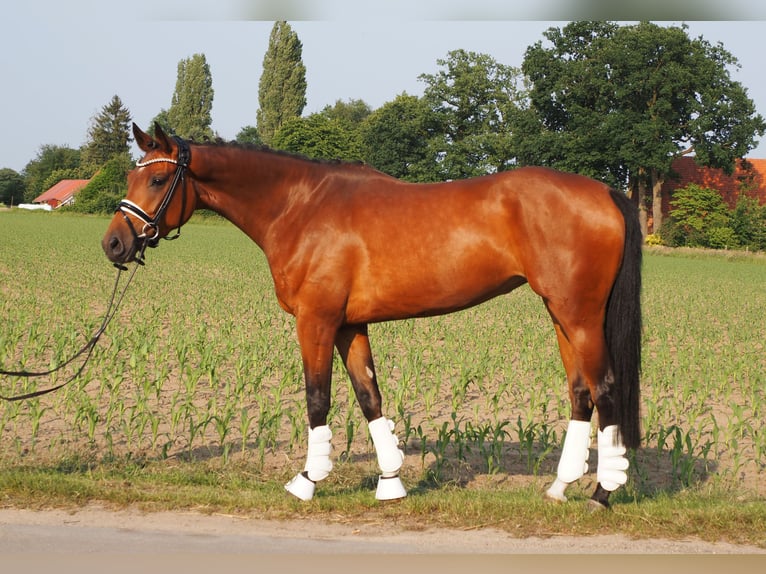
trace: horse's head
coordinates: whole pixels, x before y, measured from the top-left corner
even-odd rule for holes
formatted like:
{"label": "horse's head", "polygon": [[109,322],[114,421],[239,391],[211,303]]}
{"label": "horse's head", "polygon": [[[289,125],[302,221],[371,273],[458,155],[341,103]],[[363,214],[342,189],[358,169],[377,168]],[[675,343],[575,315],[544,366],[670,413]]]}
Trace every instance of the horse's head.
{"label": "horse's head", "polygon": [[179,138],[167,136],[156,123],[154,137],[142,131],[134,123],[133,131],[137,145],[146,155],[128,175],[128,189],[126,198],[120,203],[102,241],[102,246],[108,258],[118,266],[137,259],[142,260],[145,247],[155,247],[159,239],[167,237],[171,230],[178,229],[191,217],[197,203],[193,187],[189,184],[187,174],[191,160],[189,146]]}

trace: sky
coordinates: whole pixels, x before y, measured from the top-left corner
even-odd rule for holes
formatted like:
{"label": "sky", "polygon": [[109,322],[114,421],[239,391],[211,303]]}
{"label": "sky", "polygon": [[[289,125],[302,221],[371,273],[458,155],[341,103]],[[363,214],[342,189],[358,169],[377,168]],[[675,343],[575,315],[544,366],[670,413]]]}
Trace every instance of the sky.
{"label": "sky", "polygon": [[[274,19],[287,19],[303,44],[303,61],[307,69],[307,104],[304,116],[341,100],[361,99],[374,109],[404,92],[420,96],[425,85],[417,77],[439,71],[437,61],[456,48],[488,54],[500,63],[520,67],[526,47],[544,39],[543,32],[551,26],[563,27],[567,20],[592,17],[623,21],[649,19],[668,25],[688,24],[690,37],[701,36],[713,44],[720,42],[742,65],[731,76],[745,86],[759,113],[766,118],[766,80],[761,43],[766,33],[766,8],[748,6],[743,0],[696,2],[689,0],[644,0],[644,11],[615,12],[601,0],[539,0],[534,8],[520,8],[517,3],[497,0],[382,0],[378,3],[365,0],[114,0],[28,0],[3,4],[0,20],[0,167],[20,171],[38,155],[41,145],[64,145],[75,148],[85,143],[90,122],[116,94],[142,129],[163,109],[168,109],[175,86],[178,62],[197,53],[204,54],[211,69],[214,92],[212,128],[224,139],[233,139],[243,126],[255,125],[262,63]],[[766,158],[766,140],[749,154],[750,158]]]}

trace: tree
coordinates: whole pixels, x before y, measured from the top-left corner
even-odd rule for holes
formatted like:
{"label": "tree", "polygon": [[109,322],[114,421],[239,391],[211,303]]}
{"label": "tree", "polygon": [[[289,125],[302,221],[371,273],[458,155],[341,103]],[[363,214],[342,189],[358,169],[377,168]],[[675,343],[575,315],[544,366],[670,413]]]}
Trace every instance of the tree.
{"label": "tree", "polygon": [[521,86],[521,75],[518,69],[497,63],[491,56],[463,50],[456,50],[448,53],[448,58],[436,60],[443,69],[435,74],[422,74],[419,78],[427,84],[423,97],[434,116],[435,125],[433,134],[430,140],[431,150],[440,168],[440,179],[454,179],[470,177],[505,170],[513,165],[514,154],[510,144],[511,120],[524,99],[524,92]]}
{"label": "tree", "polygon": [[636,137],[624,142],[623,153],[640,195],[651,190],[651,199],[640,204],[651,203],[656,229],[662,224],[661,187],[670,171],[673,158],[693,152],[698,164],[721,169],[731,175],[737,161],[755,146],[755,137],[764,133],[766,125],[741,85],[731,79],[729,69],[739,65],[736,59],[720,45],[713,46],[702,38],[690,39],[685,27],[663,27],[647,22],[621,28],[616,33],[608,58],[616,63],[617,83],[623,88],[618,94],[621,108],[631,112],[636,119]]}
{"label": "tree", "polygon": [[108,104],[104,106],[99,114],[93,118],[88,133],[88,141],[83,148],[81,160],[83,164],[88,164],[94,166],[100,166],[116,155],[130,153],[130,146],[131,136],[130,127],[132,122],[130,112],[123,104],[119,97],[115,95]]}
{"label": "tree", "polygon": [[354,99],[347,102],[338,99],[333,106],[326,105],[320,113],[329,119],[338,122],[346,128],[350,130],[358,128],[372,112],[371,108],[367,103],[360,99]]}
{"label": "tree", "polygon": [[539,42],[527,50],[522,68],[531,81],[530,104],[514,133],[520,162],[543,164],[602,178],[610,184],[631,190],[642,214],[643,232],[647,234],[647,208],[653,208],[655,230],[661,226],[662,214],[659,193],[674,158],[694,152],[698,163],[732,172],[735,160],[754,147],[756,137],[764,133],[766,125],[741,85],[731,79],[728,68],[738,65],[737,60],[721,46],[712,46],[702,38],[691,40],[685,27],[663,27],[647,22],[626,26],[605,22],[574,22],[561,29],[551,28],[544,34],[553,46],[547,49]]}
{"label": "tree", "polygon": [[755,250],[766,250],[766,205],[760,205],[758,199],[741,194],[731,215],[731,228],[740,246]]}
{"label": "tree", "polygon": [[271,31],[268,47],[263,60],[263,70],[259,84],[259,108],[257,112],[257,126],[259,134],[266,144],[271,145],[274,135],[284,123],[294,118],[300,117],[306,104],[306,69],[302,61],[302,44],[297,35],[285,21],[277,21]]}
{"label": "tree", "polygon": [[692,183],[674,192],[671,201],[672,210],[671,215],[674,222],[683,232],[683,244],[692,247],[731,248],[737,246],[736,236],[730,226],[731,216],[729,210],[718,191]]}
{"label": "tree", "polygon": [[162,129],[165,133],[175,133],[174,129],[171,126],[168,117],[168,110],[163,108],[152,120],[149,125],[147,131],[150,135],[154,136],[154,128],[155,124],[159,124]]}
{"label": "tree", "polygon": [[30,161],[24,168],[25,184],[25,201],[30,202],[46,190],[45,184],[52,173],[58,170],[66,170],[79,169],[81,152],[65,146],[49,145],[42,145],[36,158]]}
{"label": "tree", "polygon": [[429,153],[428,141],[431,136],[429,125],[429,117],[430,111],[426,102],[421,98],[403,93],[370,114],[362,125],[361,132],[361,142],[364,160],[375,168],[395,177],[409,181],[418,182],[432,181],[438,179],[435,159]]}
{"label": "tree", "polygon": [[129,154],[120,153],[115,155],[105,163],[84,188],[77,194],[76,199],[72,206],[66,207],[67,210],[85,213],[112,214],[120,201],[127,193],[127,173],[135,166]]}
{"label": "tree", "polygon": [[371,107],[360,99],[345,101],[337,100],[333,106],[327,105],[318,115],[335,125],[342,133],[346,141],[342,146],[339,157],[355,161],[363,158],[362,127],[365,121],[371,115]]}
{"label": "tree", "polygon": [[191,57],[180,61],[178,65],[176,86],[170,107],[167,111],[166,121],[172,132],[181,137],[198,141],[215,138],[211,128],[212,120],[212,109],[214,94],[211,71],[204,54],[196,54]]}
{"label": "tree", "polygon": [[9,168],[0,169],[0,203],[11,205],[16,205],[24,201],[24,178],[17,172]]}
{"label": "tree", "polygon": [[262,145],[263,143],[262,139],[259,134],[257,128],[253,126],[246,126],[242,128],[235,138],[236,141],[241,144],[258,145]]}
{"label": "tree", "polygon": [[606,121],[612,108],[611,86],[608,70],[596,56],[602,52],[605,41],[614,34],[617,25],[606,22],[573,22],[562,30],[550,27],[543,35],[553,44],[552,48],[543,48],[541,41],[528,48],[521,68],[531,84],[528,106],[519,113],[512,136],[520,163],[549,166],[603,179],[612,185],[619,185],[623,181],[622,164],[614,159],[617,154],[603,149],[614,140]]}
{"label": "tree", "polygon": [[321,114],[313,114],[305,118],[294,118],[284,123],[274,136],[271,143],[274,148],[298,154],[317,159],[356,161],[361,159],[361,151],[354,139],[340,123]]}

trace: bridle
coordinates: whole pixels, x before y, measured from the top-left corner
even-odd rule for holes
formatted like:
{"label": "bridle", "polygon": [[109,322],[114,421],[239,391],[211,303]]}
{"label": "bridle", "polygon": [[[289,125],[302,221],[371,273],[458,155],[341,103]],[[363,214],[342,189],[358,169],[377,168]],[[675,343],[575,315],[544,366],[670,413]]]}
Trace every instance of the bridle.
{"label": "bridle", "polygon": [[[190,146],[181,138],[173,135],[178,147],[178,154],[177,159],[163,157],[137,162],[136,166],[140,168],[160,162],[171,163],[177,166],[173,179],[154,216],[150,216],[145,210],[135,203],[127,199],[121,200],[115,211],[120,213],[125,220],[132,234],[137,245],[141,246],[135,258],[140,264],[144,264],[144,253],[147,246],[153,248],[158,245],[160,229],[159,223],[173,198],[174,194],[180,183],[185,182],[185,174],[191,160]],[[181,212],[175,235],[163,238],[169,241],[179,237],[186,207],[186,193],[183,189]],[[139,234],[129,218],[129,214],[143,222],[143,226]],[[113,264],[119,269],[124,269],[124,265],[117,263]]]}

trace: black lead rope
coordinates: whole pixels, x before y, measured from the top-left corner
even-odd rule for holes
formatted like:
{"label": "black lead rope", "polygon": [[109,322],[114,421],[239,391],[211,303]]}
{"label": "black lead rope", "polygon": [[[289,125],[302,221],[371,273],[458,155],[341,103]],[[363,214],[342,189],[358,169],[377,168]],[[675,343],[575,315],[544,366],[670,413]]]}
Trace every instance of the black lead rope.
{"label": "black lead rope", "polygon": [[[127,200],[121,201],[117,209],[123,216],[137,244],[142,245],[135,257],[136,264],[119,295],[117,295],[121,272],[128,270],[125,265],[118,263],[113,264],[117,269],[117,275],[105,316],[100,327],[80,350],[65,362],[50,370],[37,372],[0,370],[0,375],[28,378],[41,377],[52,374],[67,366],[84,354],[84,361],[74,374],[61,384],[41,390],[17,396],[0,396],[0,400],[12,402],[38,397],[60,389],[74,380],[82,373],[90,358],[95,346],[115,315],[134,276],[138,267],[143,265],[146,247],[156,247],[159,240],[159,224],[172,199],[177,188],[184,180],[185,172],[189,165],[191,158],[190,147],[183,139],[174,136],[178,149],[178,159],[160,158],[138,163],[138,167],[143,167],[152,163],[164,161],[175,164],[177,168],[172,182],[154,216],[150,216],[139,206]],[[186,206],[185,190],[182,190],[182,199],[180,219],[175,235],[164,239],[175,239],[179,237]],[[128,212],[145,223],[140,235],[127,216]],[[147,236],[147,228],[155,232],[152,237]]]}
{"label": "black lead rope", "polygon": [[122,271],[128,269],[123,266],[117,266],[117,273],[105,316],[100,326],[87,343],[75,354],[63,363],[49,370],[36,372],[30,371],[12,371],[0,369],[0,375],[11,377],[33,378],[46,376],[55,373],[70,364],[78,358],[85,354],[85,359],[75,373],[62,383],[55,386],[21,395],[11,396],[0,395],[0,399],[9,402],[19,401],[42,396],[57,390],[69,384],[81,374],[91,357],[93,350],[109,324],[114,317],[138,268],[142,263],[137,261],[119,295],[117,295]]}

